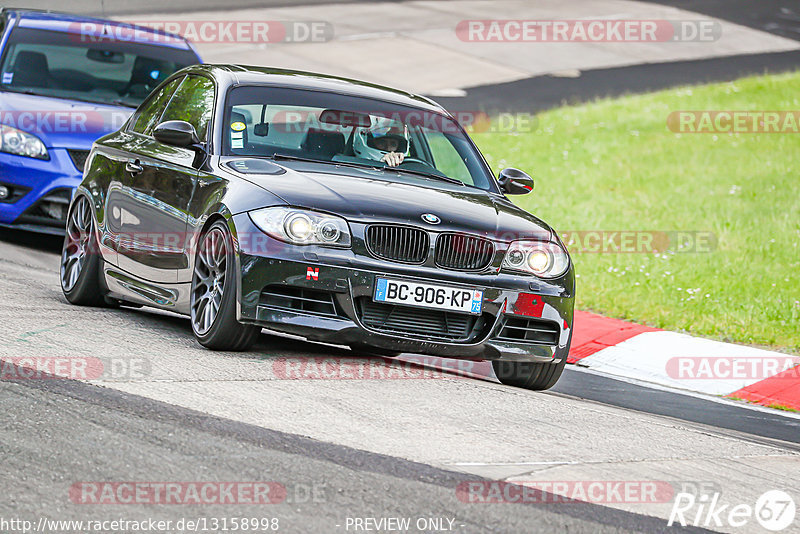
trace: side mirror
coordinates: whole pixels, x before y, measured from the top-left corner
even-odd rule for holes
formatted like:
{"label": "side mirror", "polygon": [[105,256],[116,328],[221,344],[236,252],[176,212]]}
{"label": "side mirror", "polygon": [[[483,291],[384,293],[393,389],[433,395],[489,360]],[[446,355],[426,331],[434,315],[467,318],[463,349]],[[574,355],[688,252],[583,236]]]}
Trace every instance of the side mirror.
{"label": "side mirror", "polygon": [[152,134],[156,140],[162,143],[173,146],[185,148],[191,148],[195,145],[199,145],[200,141],[194,128],[191,124],[185,121],[177,120],[163,122],[157,125]]}
{"label": "side mirror", "polygon": [[533,191],[534,187],[534,181],[529,175],[522,171],[514,168],[508,168],[501,171],[498,178],[499,183],[503,192],[510,195],[518,195],[527,194]]}

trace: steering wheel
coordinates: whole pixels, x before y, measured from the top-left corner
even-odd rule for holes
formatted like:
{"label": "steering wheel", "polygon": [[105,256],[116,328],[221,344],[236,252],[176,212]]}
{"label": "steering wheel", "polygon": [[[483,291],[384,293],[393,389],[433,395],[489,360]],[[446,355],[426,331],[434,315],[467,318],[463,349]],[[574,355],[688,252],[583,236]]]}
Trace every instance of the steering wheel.
{"label": "steering wheel", "polygon": [[403,162],[397,168],[404,168],[410,170],[415,170],[421,172],[436,174],[443,174],[436,167],[429,163],[423,160],[416,158],[405,158]]}
{"label": "steering wheel", "polygon": [[418,164],[433,168],[434,167],[427,162],[417,158],[406,157],[400,165],[404,165],[408,163]]}

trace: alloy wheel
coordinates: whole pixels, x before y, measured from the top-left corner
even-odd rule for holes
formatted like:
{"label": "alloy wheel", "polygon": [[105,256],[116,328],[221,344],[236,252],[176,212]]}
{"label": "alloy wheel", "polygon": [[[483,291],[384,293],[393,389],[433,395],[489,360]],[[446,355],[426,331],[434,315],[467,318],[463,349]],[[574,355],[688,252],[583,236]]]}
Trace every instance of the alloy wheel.
{"label": "alloy wheel", "polygon": [[91,244],[93,223],[90,203],[85,197],[81,197],[75,204],[67,222],[65,244],[63,249],[60,273],[63,290],[69,292],[75,287],[86,264],[88,256],[91,252]]}
{"label": "alloy wheel", "polygon": [[223,231],[218,228],[213,228],[204,237],[198,253],[194,271],[191,298],[191,317],[194,330],[199,335],[204,335],[210,330],[219,312],[223,296],[227,268],[228,248],[226,236]]}

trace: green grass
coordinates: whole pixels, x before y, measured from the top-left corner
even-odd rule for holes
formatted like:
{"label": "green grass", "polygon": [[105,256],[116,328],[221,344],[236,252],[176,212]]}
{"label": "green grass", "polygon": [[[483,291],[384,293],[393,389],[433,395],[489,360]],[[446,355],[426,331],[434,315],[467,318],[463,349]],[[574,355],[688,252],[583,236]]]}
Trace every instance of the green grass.
{"label": "green grass", "polygon": [[676,110],[800,110],[800,73],[742,79],[735,82],[682,88],[556,109],[540,114],[535,132],[474,134],[474,138],[496,171],[509,165],[528,171],[537,180],[534,194],[515,198],[519,205],[553,225],[559,233],[584,230],[709,231],[717,237],[716,249],[706,253],[579,253],[573,255],[578,275],[577,308],[665,328],[733,342],[774,346],[800,352],[800,134],[675,134],[666,127],[667,115]]}
{"label": "green grass", "polygon": [[800,413],[800,410],[798,410],[788,406],[780,404],[768,404],[767,407],[783,411],[791,412],[796,413]]}

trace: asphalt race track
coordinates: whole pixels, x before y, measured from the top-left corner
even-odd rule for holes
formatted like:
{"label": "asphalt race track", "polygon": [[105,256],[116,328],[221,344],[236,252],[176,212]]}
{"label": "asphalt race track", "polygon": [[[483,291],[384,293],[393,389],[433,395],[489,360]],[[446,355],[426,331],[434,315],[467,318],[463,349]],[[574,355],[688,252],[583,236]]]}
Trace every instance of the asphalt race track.
{"label": "asphalt race track", "polygon": [[678,487],[710,485],[735,502],[754,502],[762,492],[777,487],[797,489],[800,418],[630,384],[572,370],[552,393],[535,393],[501,386],[490,377],[473,377],[430,369],[419,378],[358,380],[314,379],[285,375],[279,362],[327,358],[357,361],[349,350],[264,334],[254,351],[242,354],[209,352],[195,343],[187,319],[142,310],[78,308],[66,304],[58,284],[58,239],[5,231],[0,246],[0,290],[6,299],[0,313],[5,338],[0,359],[14,363],[21,357],[98,357],[112,373],[87,381],[26,379],[0,381],[2,412],[0,443],[4,466],[0,489],[8,498],[0,502],[0,517],[67,519],[219,517],[254,513],[251,506],[150,506],[74,504],[69,491],[75,483],[97,481],[277,481],[287,489],[285,503],[258,507],[257,516],[279,517],[282,532],[345,532],[347,517],[447,517],[455,520],[456,532],[522,532],[527,530],[585,532],[659,532],[668,530],[669,503],[527,504],[478,504],[461,502],[456,491],[460,483],[482,481],[656,480]]}

